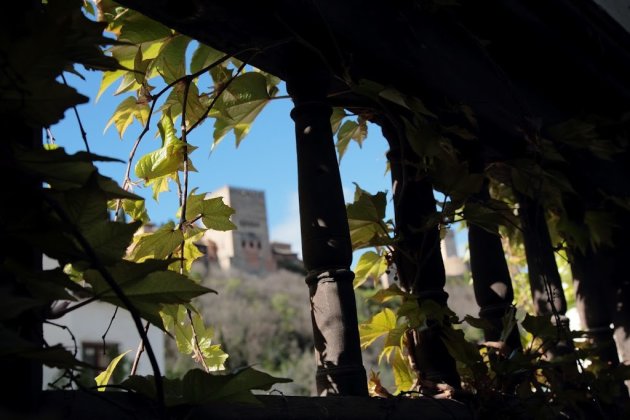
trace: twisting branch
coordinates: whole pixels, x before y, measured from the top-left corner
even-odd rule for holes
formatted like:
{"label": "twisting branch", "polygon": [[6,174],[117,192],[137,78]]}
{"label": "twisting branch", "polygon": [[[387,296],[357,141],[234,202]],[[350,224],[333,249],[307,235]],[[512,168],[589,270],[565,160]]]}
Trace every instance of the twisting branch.
{"label": "twisting branch", "polygon": [[110,320],[106,330],[102,336],[103,346],[105,352],[106,344],[106,337],[116,317],[118,310],[118,306],[116,306],[113,314]]}
{"label": "twisting branch", "polygon": [[157,359],[142,325],[142,320],[138,310],[130,299],[125,294],[87,240],[62,207],[56,201],[46,194],[42,194],[43,199],[54,211],[61,220],[70,230],[70,232],[75,238],[95,268],[103,277],[106,282],[131,315],[137,330],[142,340],[145,344],[148,356],[153,370],[158,403],[161,409],[165,408],[164,400],[163,381]]}
{"label": "twisting branch", "polygon": [[[74,105],[73,104],[72,108],[74,112],[76,119],[80,129],[81,136],[83,140],[85,146],[88,153],[91,153],[87,137],[87,133],[85,130],[81,119],[76,106]],[[67,86],[69,86],[64,75],[62,72],[61,76],[63,83]]]}
{"label": "twisting branch", "polygon": [[196,330],[193,322],[191,310],[187,308],[187,315],[191,325],[192,336],[194,341],[194,352],[205,371],[209,374],[210,370],[205,361],[202,349],[201,348]]}
{"label": "twisting branch", "polygon": [[[136,374],[140,358],[145,348],[144,344],[144,340],[141,340],[138,346],[130,372],[130,376]],[[148,334],[148,331],[150,327],[150,323],[148,321],[145,325],[144,330],[145,335]]]}
{"label": "twisting branch", "polygon": [[44,323],[57,327],[66,331],[67,331],[70,336],[73,343],[73,356],[76,357],[78,352],[78,346],[75,335],[72,332],[70,328],[65,325],[58,324],[45,319]]}
{"label": "twisting branch", "polygon": [[[183,236],[185,235],[186,225],[186,219],[188,192],[189,166],[188,165],[188,149],[186,119],[186,110],[189,91],[192,80],[188,78],[184,87],[184,92],[182,108],[181,131],[181,139],[184,144],[183,155],[183,184],[180,197],[181,207],[181,212],[179,226]],[[191,311],[187,307],[187,313],[191,326],[194,343],[194,351],[203,367],[206,372],[210,371],[204,359],[203,354],[193,322]],[[185,267],[185,239],[183,239],[181,245],[181,262],[180,273],[184,275]],[[222,94],[221,90],[215,98]],[[210,109],[204,114],[207,115]]]}
{"label": "twisting branch", "polygon": [[181,123],[181,139],[184,144],[183,151],[183,185],[180,194],[181,212],[179,225],[179,229],[181,230],[183,239],[181,245],[181,264],[180,273],[183,274],[185,266],[185,229],[187,205],[188,191],[189,168],[188,163],[188,144],[187,139],[186,116],[187,101],[190,87],[191,79],[187,79],[184,86]]}
{"label": "twisting branch", "polygon": [[[149,130],[152,116],[159,98],[174,86],[183,81],[188,81],[190,82],[216,66],[221,64],[233,56],[231,55],[226,55],[207,66],[192,74],[184,76],[168,84],[155,95],[151,95],[150,99],[152,102],[145,126],[137,138],[130,152],[128,159],[122,186],[123,189],[127,190],[131,184],[131,179],[130,175],[132,163],[140,143]],[[117,199],[116,213],[118,213],[122,204],[122,199]],[[253,49],[249,48],[238,53],[244,53]]]}
{"label": "twisting branch", "polygon": [[213,108],[216,103],[221,96],[230,85],[240,74],[244,69],[248,62],[256,56],[260,52],[258,51],[250,56],[249,60],[243,62],[239,67],[236,72],[236,74],[225,83],[220,88],[202,116],[185,132],[189,133],[200,125],[205,119]]}

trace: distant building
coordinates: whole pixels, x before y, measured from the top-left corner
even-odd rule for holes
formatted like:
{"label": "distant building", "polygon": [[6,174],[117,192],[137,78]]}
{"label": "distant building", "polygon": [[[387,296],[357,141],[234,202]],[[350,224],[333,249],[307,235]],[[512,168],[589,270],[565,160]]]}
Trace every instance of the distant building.
{"label": "distant building", "polygon": [[223,197],[223,202],[233,208],[236,212],[231,219],[238,229],[227,231],[208,230],[200,244],[202,248],[206,247],[207,258],[212,262],[216,261],[221,270],[228,271],[234,269],[252,274],[263,274],[274,271],[277,267],[272,255],[272,248],[270,243],[264,192],[260,191],[226,186],[208,195],[211,197]]}
{"label": "distant building", "polygon": [[271,242],[272,256],[277,267],[287,269],[287,270],[301,273],[305,273],[304,263],[299,259],[298,254],[291,249],[291,243]]}

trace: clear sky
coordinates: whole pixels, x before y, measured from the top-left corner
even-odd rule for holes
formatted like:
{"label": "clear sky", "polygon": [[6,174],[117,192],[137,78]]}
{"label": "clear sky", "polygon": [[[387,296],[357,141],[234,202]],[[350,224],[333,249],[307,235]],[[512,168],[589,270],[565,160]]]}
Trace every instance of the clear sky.
{"label": "clear sky", "polygon": [[[210,192],[224,185],[261,190],[265,191],[271,239],[292,243],[294,250],[299,251],[299,220],[297,194],[297,170],[295,148],[294,125],[289,115],[292,105],[291,99],[277,99],[268,104],[256,120],[249,134],[236,149],[233,137],[228,136],[210,153],[212,142],[213,123],[210,119],[192,133],[187,140],[199,148],[190,155],[198,172],[190,175],[189,189],[197,187],[199,192]],[[68,83],[90,98],[90,102],[77,108],[87,133],[91,152],[118,158],[126,162],[133,143],[142,129],[136,121],[129,129],[121,141],[113,125],[105,134],[103,130],[118,104],[129,94],[113,95],[117,82],[111,87],[95,103],[95,99],[100,83],[101,73],[82,70],[85,80],[72,75],[67,76]],[[351,201],[354,191],[354,181],[364,189],[372,193],[385,190],[391,191],[390,175],[385,173],[387,144],[382,135],[378,126],[371,125],[361,150],[353,141],[343,158],[340,167],[346,201]],[[172,191],[161,195],[159,204],[152,199],[150,189],[137,186],[133,191],[145,198],[151,220],[158,224],[173,219],[178,206],[176,194]],[[70,152],[85,150],[73,110],[68,110],[63,121],[50,128],[58,144]],[[158,147],[161,141],[154,136],[159,117],[153,117],[151,131],[144,137],[135,160]],[[107,163],[98,165],[103,173],[122,183],[126,163]],[[283,84],[279,95],[285,95]]]}

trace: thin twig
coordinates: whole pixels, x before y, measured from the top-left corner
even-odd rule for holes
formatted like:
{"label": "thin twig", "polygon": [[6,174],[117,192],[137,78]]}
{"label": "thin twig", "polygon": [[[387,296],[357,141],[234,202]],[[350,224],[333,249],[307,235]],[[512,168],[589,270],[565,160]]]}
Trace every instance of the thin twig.
{"label": "thin twig", "polygon": [[[87,133],[85,130],[81,119],[76,106],[74,104],[72,107],[80,129],[81,136],[83,140],[87,153],[91,153],[90,150],[87,137]],[[61,76],[63,83],[67,86],[69,86],[63,73],[62,72]]]}
{"label": "thin twig", "polygon": [[45,127],[46,133],[47,143],[50,144],[55,144],[56,142],[56,140],[50,128],[49,127]]}
{"label": "thin twig", "polygon": [[185,268],[185,237],[184,239],[187,205],[189,172],[188,159],[188,150],[186,120],[186,114],[187,102],[191,80],[187,80],[184,88],[184,92],[182,108],[181,127],[181,139],[184,144],[183,151],[183,187],[180,196],[181,212],[180,217],[179,228],[182,232],[181,255],[180,263],[181,261],[180,274],[184,274]]}
{"label": "thin twig", "polygon": [[106,330],[102,336],[103,346],[103,347],[105,351],[106,345],[106,337],[116,317],[118,310],[118,306],[115,306],[115,309],[113,314],[109,322],[108,326]]}
{"label": "thin twig", "polygon": [[67,307],[60,311],[54,312],[49,315],[47,319],[58,319],[73,311],[78,309],[84,306],[100,299],[106,292],[102,292],[80,302],[72,306]]}
{"label": "thin twig", "polygon": [[[131,368],[130,375],[135,375],[137,371],[138,366],[141,355],[144,351],[145,347],[144,344],[144,340],[141,340],[138,346],[134,360]],[[148,331],[150,327],[150,323],[148,321],[145,325],[144,330],[145,334],[148,334]]]}
{"label": "thin twig", "polygon": [[69,327],[49,321],[50,320],[45,320],[44,323],[55,326],[68,332],[73,342],[74,349],[73,354],[74,357],[76,357],[78,352],[78,345],[76,339],[76,338]]}
{"label": "thin twig", "polygon": [[[184,92],[182,108],[181,131],[182,142],[184,143],[183,154],[183,188],[181,188],[180,203],[181,201],[181,212],[179,226],[183,236],[185,232],[188,191],[188,181],[189,177],[187,132],[186,123],[186,112],[188,95],[191,81],[189,79],[184,86]],[[202,350],[200,346],[197,334],[194,326],[190,309],[187,309],[187,314],[191,324],[191,329],[193,337],[195,349],[199,360],[206,372],[210,371],[205,361]],[[184,275],[185,269],[185,239],[183,239],[181,245],[180,273]],[[244,62],[234,78],[236,78],[245,64]],[[225,89],[222,89],[215,98],[218,98]],[[209,107],[205,115],[209,113],[211,107]],[[213,105],[216,100],[213,100]]]}

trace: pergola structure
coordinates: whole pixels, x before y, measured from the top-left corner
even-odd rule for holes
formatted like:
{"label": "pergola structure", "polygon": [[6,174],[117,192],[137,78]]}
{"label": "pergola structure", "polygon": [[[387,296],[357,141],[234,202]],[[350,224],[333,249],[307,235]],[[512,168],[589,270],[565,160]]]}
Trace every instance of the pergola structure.
{"label": "pergola structure", "polygon": [[[370,81],[422,100],[439,119],[455,124],[458,118],[447,105],[468,107],[475,118],[479,145],[462,147],[472,156],[470,165],[482,167],[490,159],[507,159],[527,155],[533,133],[544,133],[555,125],[582,115],[618,116],[630,109],[630,35],[622,24],[627,17],[621,11],[616,20],[592,0],[530,2],[503,0],[484,2],[398,1],[393,2],[310,0],[220,2],[195,0],[163,1],[123,0],[125,4],[191,37],[244,60],[285,80],[296,107],[291,115],[296,124],[298,171],[304,259],[307,268],[318,358],[318,389],[321,394],[365,395],[364,374],[360,358],[350,271],[351,251],[329,118],[331,105],[371,112],[371,119],[380,124],[391,147],[389,156],[394,183],[402,181],[406,141],[392,122],[391,111],[374,112],[376,99],[362,92],[362,81]],[[524,226],[526,248],[546,251],[528,259],[534,303],[538,314],[565,313],[566,305],[540,203],[521,196],[521,216]],[[477,297],[484,315],[497,321],[513,298],[505,264],[489,264],[485,257],[502,254],[500,242],[474,226],[470,232],[472,266]],[[587,180],[577,168],[573,181],[584,185],[584,201],[591,189],[604,188],[627,195],[627,149],[618,161],[610,163],[575,154],[565,156],[570,165],[592,168]],[[397,209],[396,222],[411,246],[422,241],[408,230],[421,215],[434,211],[430,183],[410,180],[405,204]],[[425,337],[426,349],[420,369],[427,377],[457,383],[457,373],[438,339]],[[445,305],[444,276],[439,253],[434,253],[411,290]],[[615,302],[596,303],[585,279],[582,300],[591,319],[599,318],[591,328],[608,327],[610,316],[592,316]],[[579,259],[587,269],[599,264],[597,255],[586,255]],[[542,278],[547,275],[554,299],[549,300]],[[474,246],[476,241],[493,244],[491,252]],[[490,287],[497,281],[504,283],[502,295]],[[619,238],[616,252],[627,248]],[[399,270],[405,270],[405,263],[400,261]]]}
{"label": "pergola structure", "polygon": [[[394,186],[397,225],[408,250],[428,242],[435,251],[439,245],[438,231],[418,232],[412,228],[435,209],[432,187],[429,179],[407,178],[416,157],[410,157],[409,140],[399,129],[396,115],[407,112],[404,107],[384,106],[366,88],[365,81],[393,88],[407,96],[420,99],[438,120],[454,126],[466,118],[475,118],[475,145],[462,144],[471,166],[481,171],[487,162],[529,155],[533,135],[575,117],[590,115],[619,117],[630,109],[630,33],[592,0],[452,2],[447,1],[295,0],[220,2],[209,0],[120,0],[119,2],[189,36],[284,79],[296,106],[291,113],[296,129],[301,224],[304,261],[307,269],[317,358],[317,386],[319,395],[367,396],[365,371],[362,365],[350,266],[352,251],[330,121],[331,106],[340,106],[362,112],[381,126],[390,146],[389,157]],[[630,297],[623,257],[628,248],[627,225],[618,225],[613,246],[604,253],[577,255],[574,270],[584,276],[581,301],[590,328],[599,330],[602,340],[609,340],[612,332],[607,325],[614,321],[628,358],[630,353],[628,305],[613,314],[607,310]],[[520,197],[521,211],[526,248],[541,250],[528,260],[533,298],[538,314],[565,313],[566,304],[553,258],[552,246],[539,202],[529,197]],[[512,290],[499,238],[474,227],[470,232],[472,270],[475,278],[475,292],[484,316],[496,325],[512,303]],[[577,153],[566,156],[584,205],[600,189],[629,197],[628,174],[628,149],[610,163]],[[406,287],[421,298],[445,305],[444,274],[440,253],[425,251],[423,264],[398,261],[399,269],[413,279]],[[424,344],[416,358],[423,377],[456,385],[460,381],[453,362],[438,336],[439,332],[430,328],[415,338]],[[621,294],[607,299],[594,287],[593,278],[601,278],[601,283],[613,282]],[[496,338],[496,330],[486,332],[489,339]],[[475,243],[493,244],[481,250]],[[549,296],[544,277],[553,290]]]}

